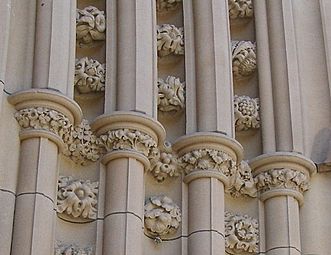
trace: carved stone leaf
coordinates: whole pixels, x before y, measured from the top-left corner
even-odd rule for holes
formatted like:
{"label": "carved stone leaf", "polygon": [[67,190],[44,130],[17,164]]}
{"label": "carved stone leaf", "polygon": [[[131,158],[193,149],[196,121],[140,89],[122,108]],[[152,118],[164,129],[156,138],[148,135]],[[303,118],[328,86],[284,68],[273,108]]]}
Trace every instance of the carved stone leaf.
{"label": "carved stone leaf", "polygon": [[239,96],[235,95],[234,98],[234,105],[235,125],[236,131],[246,131],[250,129],[256,129],[260,127],[259,105],[259,99],[257,98],[251,98],[247,96]]}
{"label": "carved stone leaf", "polygon": [[156,9],[158,13],[161,13],[169,11],[176,10],[179,6],[182,1],[183,0],[157,0],[156,3]]}
{"label": "carved stone leaf", "polygon": [[158,109],[165,112],[172,111],[179,111],[183,109],[185,105],[185,94],[184,90],[185,86],[185,83],[180,82],[179,78],[177,78],[173,76],[169,76],[164,80],[160,78],[158,80]]}
{"label": "carved stone leaf", "polygon": [[235,80],[241,80],[247,78],[253,74],[255,72],[256,68],[256,44],[250,41],[232,41],[232,66],[233,76]]}
{"label": "carved stone leaf", "polygon": [[86,247],[82,248],[74,244],[66,244],[58,242],[55,247],[55,255],[94,255],[93,248],[91,247]]}
{"label": "carved stone leaf", "polygon": [[245,18],[245,19],[254,17],[253,16],[253,7],[252,0],[229,0],[229,15],[230,19],[241,19]]}
{"label": "carved stone leaf", "polygon": [[58,181],[57,204],[57,213],[64,213],[75,218],[96,219],[97,215],[97,204],[98,186],[98,182],[91,182],[88,180],[76,180],[69,176],[60,176]]}
{"label": "carved stone leaf", "polygon": [[176,26],[168,24],[164,24],[157,26],[157,43],[158,55],[161,57],[169,55],[169,54],[182,55],[184,54],[184,33],[183,28],[177,28]]}

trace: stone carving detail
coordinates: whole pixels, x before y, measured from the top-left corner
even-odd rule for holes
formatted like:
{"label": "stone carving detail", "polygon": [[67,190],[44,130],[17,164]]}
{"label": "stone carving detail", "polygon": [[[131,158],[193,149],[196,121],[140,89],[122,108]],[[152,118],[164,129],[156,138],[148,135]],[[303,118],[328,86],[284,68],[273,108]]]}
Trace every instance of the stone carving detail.
{"label": "stone carving detail", "polygon": [[96,60],[91,59],[84,57],[76,60],[75,71],[75,77],[74,84],[77,89],[81,93],[100,92],[105,90],[105,64],[101,64]]}
{"label": "stone carving detail", "polygon": [[55,255],[93,255],[93,249],[92,247],[88,247],[82,248],[74,244],[69,244],[57,243],[55,247]]}
{"label": "stone carving detail", "polygon": [[78,8],[76,15],[76,40],[79,47],[93,47],[95,42],[96,41],[100,41],[105,40],[105,36],[106,24],[104,11],[100,11],[97,7],[89,6],[80,11]]}
{"label": "stone carving detail", "polygon": [[130,150],[138,152],[148,157],[151,153],[151,152],[157,148],[157,144],[155,140],[150,136],[144,133],[137,130],[127,129],[118,129],[116,130],[112,130],[107,132],[107,133],[100,136],[99,141],[100,146],[104,148],[106,152],[110,152],[116,150]]}
{"label": "stone carving detail", "polygon": [[247,78],[253,74],[255,72],[256,68],[256,44],[250,41],[232,41],[232,66],[233,76],[235,80],[241,80]]}
{"label": "stone carving detail", "polygon": [[158,149],[153,150],[153,152],[150,156],[150,161],[151,165],[149,169],[148,169],[153,175],[158,182],[162,182],[167,178],[176,177],[180,175],[180,169],[177,156],[172,150],[172,149],[170,144],[165,150],[161,151]]}
{"label": "stone carving detail", "polygon": [[228,177],[232,176],[236,170],[236,165],[235,161],[231,157],[231,156],[224,152],[212,149],[197,149],[199,150],[194,150],[183,155],[180,159],[180,163],[186,175],[197,170],[209,170],[216,171]]}
{"label": "stone carving detail", "polygon": [[225,212],[225,246],[227,251],[232,254],[254,254],[258,252],[259,237],[258,222],[256,219],[249,217],[251,216],[245,215],[233,214],[229,212]]}
{"label": "stone carving detail", "polygon": [[259,99],[257,98],[251,98],[247,96],[239,96],[235,95],[234,98],[234,107],[235,123],[235,127],[236,131],[246,131],[249,129],[256,129],[260,127],[259,105]]}
{"label": "stone carving detail", "polygon": [[253,7],[252,0],[229,0],[229,15],[230,19],[236,19],[249,18],[253,17]]}
{"label": "stone carving detail", "polygon": [[164,80],[160,78],[158,80],[158,108],[159,110],[164,112],[175,111],[179,111],[183,109],[185,105],[185,98],[184,93],[185,83],[180,82],[180,79],[173,76],[169,76]]}
{"label": "stone carving detail", "polygon": [[162,238],[167,235],[174,234],[179,227],[181,220],[181,212],[179,207],[173,202],[171,198],[163,195],[155,196],[149,198],[144,208],[145,228],[147,233],[152,236],[158,238]]}
{"label": "stone carving detail", "polygon": [[90,161],[95,162],[100,158],[100,149],[98,143],[97,137],[93,133],[89,124],[87,120],[84,119],[81,124],[71,129],[71,134],[65,142],[66,148],[64,152],[65,155],[71,158],[74,162],[78,164],[85,165]]}
{"label": "stone carving detail", "polygon": [[288,189],[300,192],[302,193],[309,189],[309,177],[303,173],[299,171],[291,169],[285,168],[278,168],[276,169],[272,169],[266,172],[261,173],[256,176],[255,180],[258,191],[265,192],[269,190],[278,189]]}
{"label": "stone carving detail", "polygon": [[177,28],[176,26],[168,24],[163,24],[158,26],[157,27],[157,43],[158,55],[161,57],[169,55],[169,54],[182,55],[184,54],[184,32],[182,26],[181,28]]}
{"label": "stone carving detail", "polygon": [[257,191],[251,168],[250,167],[246,161],[241,161],[239,165],[238,163],[237,169],[235,173],[231,178],[230,185],[230,187],[228,191],[233,197],[238,197],[241,195],[246,195],[252,197],[256,197],[257,193]]}
{"label": "stone carving detail", "polygon": [[157,0],[156,2],[156,6],[157,12],[161,13],[164,12],[171,11],[177,9],[182,1],[183,0]]}
{"label": "stone carving detail", "polygon": [[58,181],[57,202],[57,212],[66,214],[75,218],[93,219],[97,219],[97,204],[98,186],[98,182],[91,182],[88,180],[76,180],[69,176],[60,176]]}

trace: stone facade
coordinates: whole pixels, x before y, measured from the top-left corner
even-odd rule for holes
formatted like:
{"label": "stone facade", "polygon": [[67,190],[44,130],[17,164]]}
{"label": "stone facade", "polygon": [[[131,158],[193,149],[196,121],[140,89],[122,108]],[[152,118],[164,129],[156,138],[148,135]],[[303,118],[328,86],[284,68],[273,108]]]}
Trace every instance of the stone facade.
{"label": "stone facade", "polygon": [[328,0],[290,1],[216,0],[157,0],[153,1],[99,0],[68,0],[22,1],[0,0],[0,118],[0,255],[143,255],[158,254],[191,255],[211,254],[224,255],[265,255],[301,254],[328,255],[330,250],[331,170],[331,89],[331,22],[328,18],[331,13],[331,5]]}

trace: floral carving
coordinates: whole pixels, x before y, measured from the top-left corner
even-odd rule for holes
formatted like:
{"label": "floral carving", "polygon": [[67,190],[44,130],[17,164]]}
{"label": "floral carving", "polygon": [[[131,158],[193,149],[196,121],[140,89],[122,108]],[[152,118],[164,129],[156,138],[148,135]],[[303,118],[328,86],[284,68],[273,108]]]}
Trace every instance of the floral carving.
{"label": "floral carving", "polygon": [[161,238],[167,235],[174,234],[179,227],[181,220],[181,212],[179,207],[173,202],[171,198],[163,195],[159,195],[161,196],[156,196],[150,197],[145,205],[144,210],[145,224],[145,228],[148,234],[152,236]]}
{"label": "floral carving", "polygon": [[96,162],[100,157],[100,151],[97,138],[93,133],[89,124],[87,120],[83,120],[80,125],[79,125],[71,129],[71,134],[65,142],[66,148],[64,154],[72,159],[76,164],[86,165],[88,161]]}
{"label": "floral carving", "polygon": [[97,204],[98,186],[98,182],[91,182],[88,180],[76,180],[69,176],[60,176],[58,181],[57,202],[57,213],[64,213],[75,218],[96,219],[97,215]]}
{"label": "floral carving", "polygon": [[183,155],[180,159],[180,163],[186,174],[188,174],[197,170],[209,170],[216,171],[228,177],[232,176],[236,170],[236,164],[232,157],[225,152],[212,149],[197,149],[199,150],[194,150]]}
{"label": "floral carving", "polygon": [[258,174],[255,178],[255,180],[258,191],[263,192],[270,190],[277,189],[288,189],[300,192],[302,193],[309,189],[309,177],[303,173],[299,171],[291,169],[285,168],[277,168]]}
{"label": "floral carving", "polygon": [[255,72],[256,68],[256,44],[250,41],[232,41],[232,66],[233,76],[235,80],[241,80],[246,78],[250,76]]}
{"label": "floral carving", "polygon": [[239,96],[235,95],[234,98],[234,105],[235,125],[236,131],[245,131],[249,129],[256,129],[260,127],[259,105],[259,99],[257,98],[251,98],[247,96]]}
{"label": "floral carving", "polygon": [[79,47],[92,47],[95,41],[105,40],[105,36],[106,24],[105,18],[104,11],[100,11],[97,7],[89,6],[81,10],[77,9],[76,18],[76,40]]}
{"label": "floral carving", "polygon": [[235,174],[231,177],[231,181],[230,185],[229,192],[233,197],[237,197],[241,195],[245,195],[253,197],[257,197],[256,196],[257,191],[254,179],[252,175],[252,171],[250,167],[246,161],[241,161],[239,165],[237,167]]}
{"label": "floral carving", "polygon": [[105,64],[101,64],[96,60],[90,59],[86,57],[76,60],[74,85],[80,93],[100,92],[105,90]]}
{"label": "floral carving", "polygon": [[93,249],[94,248],[90,247],[81,248],[74,244],[69,244],[57,243],[55,249],[55,255],[93,255]]}
{"label": "floral carving", "polygon": [[166,178],[171,177],[175,177],[179,176],[180,172],[180,169],[177,155],[172,151],[171,146],[169,146],[163,151],[158,150],[160,149],[155,149],[151,155],[150,156],[150,161],[151,165],[149,169],[149,170],[153,175],[158,182],[163,182]]}
{"label": "floral carving", "polygon": [[253,254],[258,252],[259,237],[258,222],[256,219],[249,217],[251,216],[245,215],[233,214],[229,212],[225,212],[225,246],[227,251],[232,254],[239,254],[246,253]]}
{"label": "floral carving", "polygon": [[229,0],[229,15],[230,19],[236,19],[241,18],[239,19],[246,18],[251,18],[253,15],[253,7],[252,0]]}
{"label": "floral carving", "polygon": [[157,149],[157,144],[155,140],[150,136],[144,133],[137,130],[125,129],[118,129],[109,131],[105,134],[101,135],[99,139],[99,144],[108,152],[116,150],[131,150],[139,152],[148,157],[153,150]]}
{"label": "floral carving", "polygon": [[171,11],[177,9],[182,1],[183,0],[157,0],[156,2],[156,6],[157,12],[161,13],[164,12]]}
{"label": "floral carving", "polygon": [[183,109],[185,105],[185,99],[184,92],[185,84],[180,82],[180,79],[172,76],[169,76],[164,80],[160,78],[158,80],[158,109],[165,112],[172,111],[179,111]]}
{"label": "floral carving", "polygon": [[157,26],[157,43],[158,55],[161,57],[171,54],[182,55],[184,54],[184,35],[183,28],[177,28],[176,26],[168,24],[163,24],[159,26]]}

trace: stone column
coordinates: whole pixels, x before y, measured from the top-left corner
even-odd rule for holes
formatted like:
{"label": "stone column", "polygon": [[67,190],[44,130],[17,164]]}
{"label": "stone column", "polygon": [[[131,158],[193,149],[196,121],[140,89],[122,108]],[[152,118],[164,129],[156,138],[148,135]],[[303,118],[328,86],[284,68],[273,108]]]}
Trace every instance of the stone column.
{"label": "stone column", "polygon": [[188,203],[188,254],[192,255],[205,254],[225,254],[224,217],[224,190],[228,188],[230,183],[230,178],[235,174],[237,162],[240,162],[242,158],[242,147],[238,142],[224,135],[210,132],[198,132],[194,134],[185,136],[176,141],[174,148],[179,154],[181,164],[185,172],[184,182],[188,184],[188,190],[189,194]]}
{"label": "stone column", "polygon": [[268,255],[300,255],[301,251],[300,234],[299,207],[303,202],[303,193],[309,188],[310,176],[316,172],[314,163],[300,154],[281,152],[277,152],[272,154],[264,154],[254,159],[250,163],[258,190],[260,199],[264,202],[265,236],[265,252]]}
{"label": "stone column", "polygon": [[18,92],[8,98],[9,102],[14,105],[17,111],[15,117],[22,129],[20,133],[21,144],[20,155],[20,163],[16,197],[16,201],[12,247],[11,255],[28,255],[32,254],[37,255],[50,254],[54,254],[55,214],[56,216],[55,205],[57,184],[58,164],[58,154],[64,147],[65,138],[70,135],[70,130],[72,125],[80,123],[82,115],[80,108],[75,102],[59,93],[46,89],[33,89],[26,91]]}
{"label": "stone column", "polygon": [[76,11],[76,0],[38,0],[37,3],[35,35],[35,41],[33,71],[33,79],[32,86],[35,88],[48,88],[57,90],[70,97],[74,96],[73,95],[75,59],[75,33]]}

